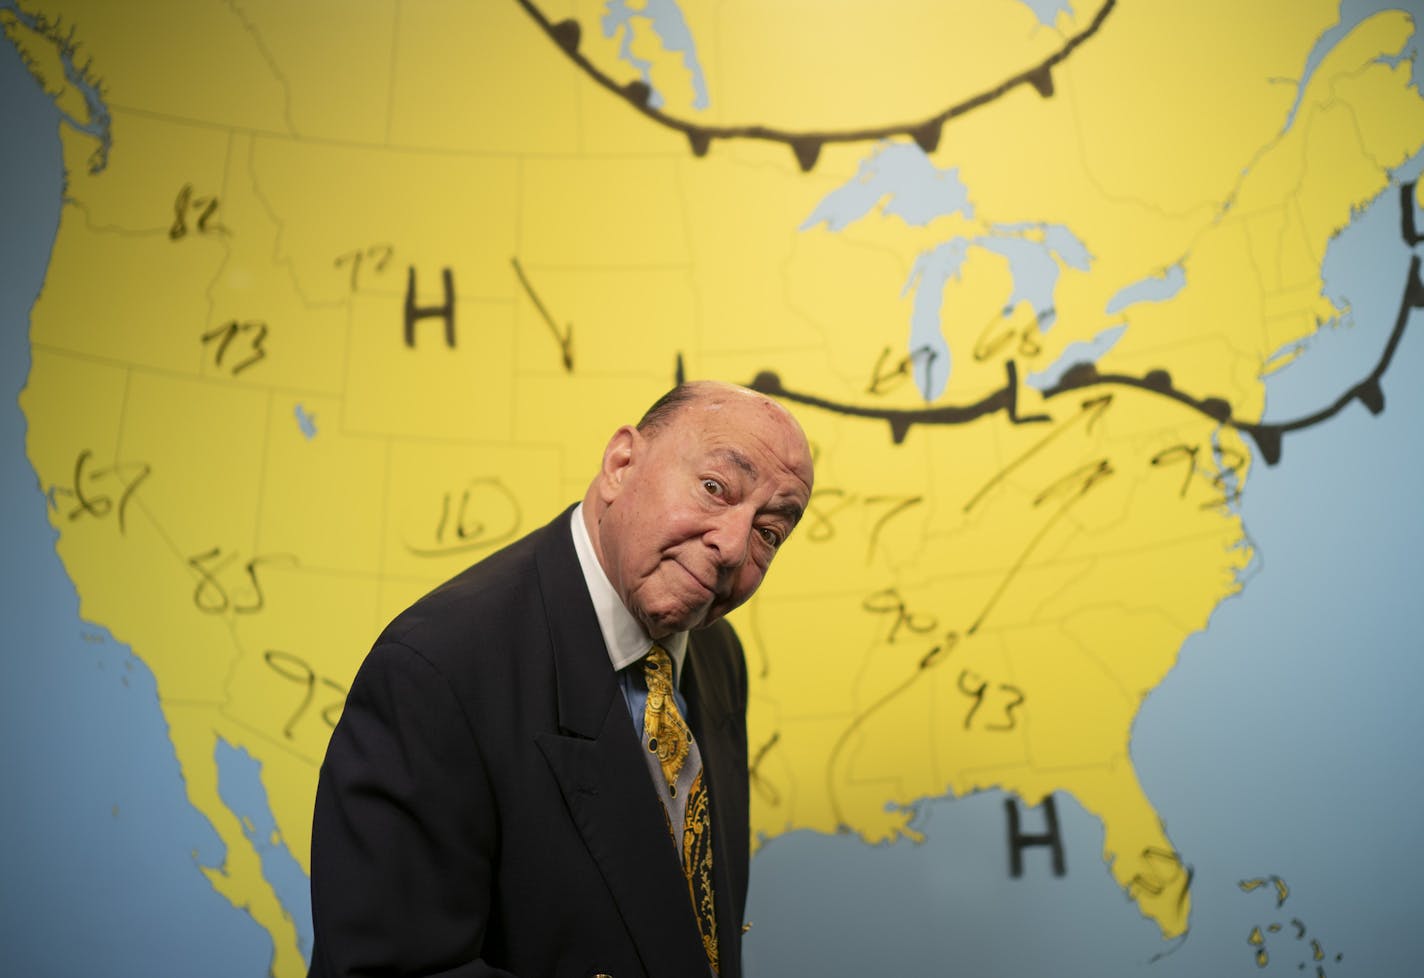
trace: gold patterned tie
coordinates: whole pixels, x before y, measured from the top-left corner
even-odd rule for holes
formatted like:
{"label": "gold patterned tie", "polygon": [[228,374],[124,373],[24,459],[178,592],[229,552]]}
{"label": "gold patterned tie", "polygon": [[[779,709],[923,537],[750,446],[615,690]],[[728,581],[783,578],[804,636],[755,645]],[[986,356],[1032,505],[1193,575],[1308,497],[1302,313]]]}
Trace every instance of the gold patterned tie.
{"label": "gold patterned tie", "polygon": [[[712,881],[712,854],[710,820],[710,802],[699,752],[692,740],[691,732],[679,711],[673,689],[672,665],[668,653],[655,644],[644,661],[644,672],[648,694],[644,718],[644,744],[658,760],[670,797],[676,799],[678,780],[689,760],[694,766],[691,788],[687,793],[681,840],[682,862],[705,953],[714,974],[718,972],[718,949]],[[669,815],[669,831],[674,830]]]}

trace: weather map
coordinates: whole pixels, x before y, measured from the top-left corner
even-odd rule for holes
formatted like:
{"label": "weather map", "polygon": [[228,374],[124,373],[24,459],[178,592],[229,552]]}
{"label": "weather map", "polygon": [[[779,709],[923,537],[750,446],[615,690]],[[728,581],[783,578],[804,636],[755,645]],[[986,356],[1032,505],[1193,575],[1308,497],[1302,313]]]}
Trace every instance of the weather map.
{"label": "weather map", "polygon": [[[929,914],[983,892],[974,867],[926,879],[890,867],[948,842],[957,813],[993,820],[996,885],[1026,877],[1069,877],[1095,880],[1143,973],[1202,965],[1344,974],[1370,951],[1312,901],[1328,888],[1277,862],[1207,871],[1231,845],[1181,837],[1153,785],[1152,736],[1153,709],[1217,613],[1277,576],[1251,505],[1284,481],[1307,439],[1357,417],[1372,432],[1395,419],[1424,284],[1420,274],[1424,100],[1416,80],[1419,12],[1387,4],[1063,2],[864,4],[553,0],[404,0],[358,5],[256,1],[140,5],[17,0],[0,8],[19,76],[49,108],[64,185],[32,307],[21,310],[23,457],[92,641],[121,643],[148,672],[184,799],[217,839],[216,856],[182,850],[195,877],[258,930],[271,974],[302,975],[312,942],[304,883],[316,771],[354,669],[386,620],[449,575],[552,518],[581,493],[606,436],[679,378],[727,378],[781,399],[798,413],[817,455],[817,485],[806,517],[761,593],[734,618],[748,650],[754,871],[748,971],[782,974],[810,933],[758,886],[771,866],[790,879],[803,844],[831,866],[866,866],[892,892],[913,878]],[[873,961],[905,953],[880,901],[855,910]],[[1339,287],[1335,269],[1357,252],[1377,279]],[[1199,937],[1231,899],[1230,945]]]}

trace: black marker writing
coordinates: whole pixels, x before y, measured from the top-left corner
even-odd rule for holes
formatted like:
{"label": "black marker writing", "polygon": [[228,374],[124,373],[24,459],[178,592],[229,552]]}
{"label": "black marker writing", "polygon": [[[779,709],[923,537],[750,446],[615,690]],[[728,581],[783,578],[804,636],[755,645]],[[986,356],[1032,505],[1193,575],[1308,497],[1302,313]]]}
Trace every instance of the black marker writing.
{"label": "black marker writing", "polygon": [[684,133],[695,156],[705,156],[713,140],[760,140],[788,145],[803,172],[812,170],[825,143],[877,142],[902,136],[911,137],[926,154],[937,149],[945,123],[991,103],[1019,87],[1027,85],[1045,99],[1054,94],[1052,70],[1068,59],[1074,50],[1096,34],[1114,7],[1116,0],[1106,0],[1086,28],[1065,40],[1060,48],[1041,62],[930,117],[910,123],[849,130],[795,133],[764,125],[726,126],[699,125],[667,114],[651,105],[651,87],[640,79],[622,85],[606,74],[579,52],[581,29],[579,22],[571,17],[554,24],[532,0],[515,0],[559,48],[559,49],[595,83],[622,99],[643,116],[668,129]]}
{"label": "black marker writing", "polygon": [[405,542],[407,551],[418,557],[440,557],[492,547],[512,539],[518,534],[522,521],[521,507],[513,492],[496,477],[484,477],[471,480],[458,490],[447,491],[441,495],[440,507],[429,542],[418,545]]}
{"label": "black marker writing", "polygon": [[[1017,722],[1014,712],[1025,700],[1024,692],[1015,686],[998,682],[994,687],[997,706],[988,713],[994,720],[985,724],[982,729],[995,732],[1006,732],[1014,729]],[[969,697],[972,702],[964,718],[963,725],[966,731],[971,729],[975,716],[983,705],[990,690],[990,683],[966,668],[958,678],[957,687],[962,694]]]}
{"label": "black marker writing", "polygon": [[[111,465],[90,469],[89,465],[93,453],[87,449],[80,452],[76,458],[71,487],[52,487],[51,492],[54,496],[63,495],[72,497],[77,504],[66,515],[73,522],[86,515],[101,520],[112,513],[117,513],[117,522],[121,535],[126,532],[126,510],[133,495],[152,471],[148,464],[136,462],[116,462]],[[119,495],[117,506],[109,493],[101,490],[110,483],[117,484]],[[93,490],[96,483],[101,491]]]}
{"label": "black marker writing", "polygon": [[863,600],[862,607],[867,613],[888,615],[891,622],[885,641],[889,644],[894,644],[902,626],[913,634],[923,634],[936,628],[938,623],[934,616],[912,613],[895,588],[889,588],[873,593]]}
{"label": "black marker writing", "polygon": [[191,215],[196,214],[195,231],[200,234],[217,233],[225,233],[226,229],[216,221],[215,215],[219,205],[219,199],[214,195],[195,196],[192,184],[184,184],[176,196],[173,208],[174,219],[169,231],[170,240],[177,241],[183,238],[189,233],[188,220]]}
{"label": "black marker writing", "polygon": [[369,259],[373,264],[373,271],[378,274],[384,271],[394,255],[394,247],[389,244],[376,244],[363,249],[356,249],[337,256],[334,261],[334,266],[339,269],[345,264],[350,264],[350,289],[353,293],[358,290],[363,262]]}
{"label": "black marker writing", "polygon": [[1010,863],[1010,877],[1019,879],[1024,875],[1023,862],[1023,850],[1034,847],[1045,847],[1050,850],[1052,858],[1052,872],[1055,877],[1062,877],[1066,875],[1065,855],[1054,798],[1051,794],[1045,797],[1041,805],[1045,820],[1045,832],[1036,834],[1022,832],[1020,811],[1016,802],[1013,798],[1005,799],[1005,806],[1008,835],[1008,851]]}
{"label": "black marker writing", "polygon": [[299,657],[290,653],[278,650],[269,650],[264,653],[264,662],[277,674],[302,686],[303,690],[301,700],[282,728],[283,735],[288,739],[294,739],[294,728],[310,707],[315,697],[318,684],[335,695],[319,713],[326,726],[334,729],[343,707],[348,690],[331,679],[318,676],[308,663]]}
{"label": "black marker writing", "polygon": [[[574,368],[573,347],[573,328],[572,323],[567,324],[565,330],[561,332],[554,319],[533,288],[517,257],[511,257],[511,263],[518,279],[526,294],[532,302],[560,347],[562,362],[566,373],[572,373]],[[679,370],[681,362],[679,354]]]}
{"label": "black marker writing", "polygon": [[245,351],[250,355],[231,365],[230,374],[234,376],[266,357],[266,351],[263,345],[268,333],[268,326],[262,321],[240,321],[232,320],[202,334],[203,346],[216,341],[214,361],[215,366],[223,366],[225,356],[234,339],[241,335],[246,341]]}
{"label": "black marker writing", "polygon": [[406,294],[403,315],[404,341],[408,347],[415,348],[415,325],[420,319],[437,318],[443,320],[446,345],[452,349],[456,347],[455,320],[455,296],[452,271],[447,267],[442,270],[442,280],[444,291],[444,304],[437,306],[420,306],[416,304],[416,278],[414,266],[409,266]]}
{"label": "black marker writing", "polygon": [[188,563],[197,573],[199,577],[192,599],[198,610],[211,614],[220,614],[230,611],[241,614],[256,613],[264,608],[266,599],[258,575],[258,567],[263,564],[277,561],[294,562],[296,557],[286,554],[257,556],[242,564],[242,575],[238,582],[239,591],[235,596],[223,582],[226,570],[239,557],[236,551],[225,553],[217,546],[188,558]]}

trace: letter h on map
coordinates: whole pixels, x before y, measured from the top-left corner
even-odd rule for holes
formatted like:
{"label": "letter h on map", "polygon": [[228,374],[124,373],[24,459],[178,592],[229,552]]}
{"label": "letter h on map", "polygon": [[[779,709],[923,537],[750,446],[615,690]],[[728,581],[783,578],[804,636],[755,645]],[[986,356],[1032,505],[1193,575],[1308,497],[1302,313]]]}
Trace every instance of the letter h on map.
{"label": "letter h on map", "polygon": [[1062,877],[1066,872],[1064,853],[1053,795],[1047,795],[1041,805],[1045,818],[1045,832],[1038,834],[1027,834],[1021,831],[1019,808],[1014,798],[1006,799],[1005,804],[1008,826],[1008,842],[1011,878],[1023,877],[1023,862],[1022,855],[1025,848],[1041,846],[1050,848],[1052,855],[1053,876]]}
{"label": "letter h on map", "polygon": [[442,270],[442,276],[445,298],[443,306],[418,306],[415,299],[416,287],[415,268],[408,265],[408,277],[404,308],[404,340],[407,347],[415,348],[415,325],[418,320],[426,318],[442,318],[445,325],[445,339],[448,347],[455,348],[455,302],[452,271],[447,267]]}

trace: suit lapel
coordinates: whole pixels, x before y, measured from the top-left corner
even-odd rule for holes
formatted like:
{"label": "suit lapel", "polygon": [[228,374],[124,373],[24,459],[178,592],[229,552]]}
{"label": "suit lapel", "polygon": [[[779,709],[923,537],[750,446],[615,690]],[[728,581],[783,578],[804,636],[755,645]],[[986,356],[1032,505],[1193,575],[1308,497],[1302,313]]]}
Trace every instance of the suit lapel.
{"label": "suit lapel", "polygon": [[552,770],[575,824],[604,879],[649,975],[696,975],[707,970],[679,859],[667,831],[666,817],[651,782],[623,697],[620,693],[572,545],[566,516],[555,522],[536,558],[554,658],[559,732],[538,734],[537,742]]}

